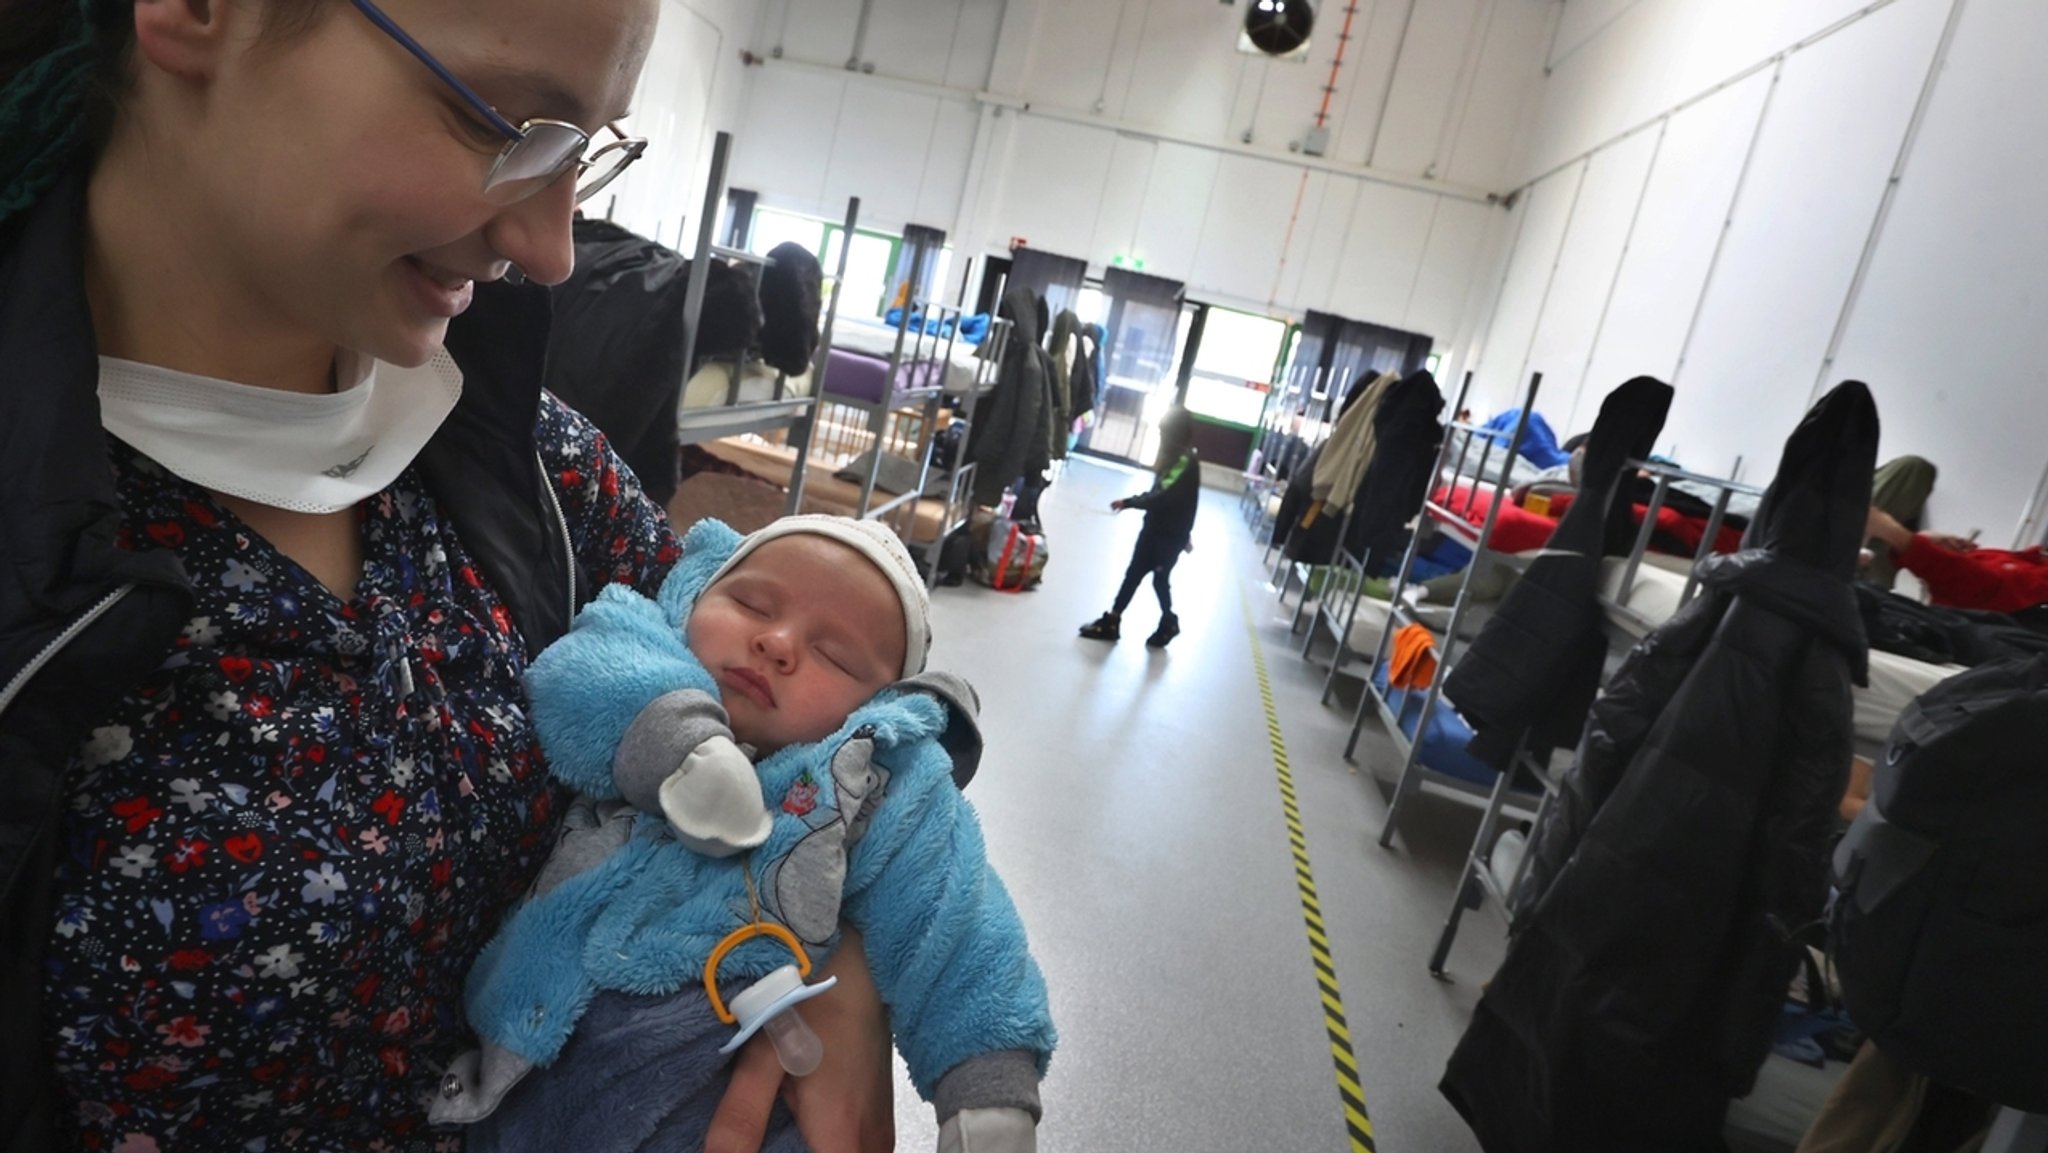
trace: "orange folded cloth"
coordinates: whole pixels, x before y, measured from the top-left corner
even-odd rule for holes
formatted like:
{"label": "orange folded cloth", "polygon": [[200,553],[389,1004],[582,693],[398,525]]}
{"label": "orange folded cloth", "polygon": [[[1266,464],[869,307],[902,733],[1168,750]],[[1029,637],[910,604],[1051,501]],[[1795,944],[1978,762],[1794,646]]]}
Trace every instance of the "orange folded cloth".
{"label": "orange folded cloth", "polygon": [[1388,668],[1390,686],[1397,689],[1426,688],[1434,678],[1438,663],[1433,650],[1433,638],[1428,629],[1419,624],[1409,624],[1397,632],[1393,640],[1391,657]]}

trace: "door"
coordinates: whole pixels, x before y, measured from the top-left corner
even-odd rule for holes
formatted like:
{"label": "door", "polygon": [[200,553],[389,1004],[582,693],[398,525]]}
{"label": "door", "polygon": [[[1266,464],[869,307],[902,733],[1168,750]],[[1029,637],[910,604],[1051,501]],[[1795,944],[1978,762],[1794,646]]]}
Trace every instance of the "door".
{"label": "door", "polygon": [[1101,297],[1106,305],[1103,386],[1096,402],[1095,418],[1083,434],[1078,446],[1080,450],[1150,468],[1157,445],[1156,423],[1176,402],[1179,366],[1197,307],[1183,301],[1181,283],[1113,267],[1104,278]]}

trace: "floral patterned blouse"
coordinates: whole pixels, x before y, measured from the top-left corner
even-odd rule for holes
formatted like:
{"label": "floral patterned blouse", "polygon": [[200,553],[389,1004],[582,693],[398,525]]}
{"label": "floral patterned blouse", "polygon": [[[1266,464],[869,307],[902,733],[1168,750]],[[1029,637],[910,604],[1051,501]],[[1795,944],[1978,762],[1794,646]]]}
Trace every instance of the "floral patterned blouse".
{"label": "floral patterned blouse", "polygon": [[[109,1150],[459,1150],[461,1137],[426,1129],[423,1103],[447,1060],[471,1043],[460,996],[468,968],[551,848],[555,800],[526,711],[521,679],[529,655],[503,604],[411,469],[360,509],[365,572],[346,604],[203,492],[118,442],[112,452],[129,547],[174,549],[197,589],[196,610],[166,661],[93,729],[70,770],[47,973],[47,1038],[77,1146]],[[540,451],[553,476],[583,572],[653,592],[680,552],[666,521],[588,422],[548,396],[539,423]]]}

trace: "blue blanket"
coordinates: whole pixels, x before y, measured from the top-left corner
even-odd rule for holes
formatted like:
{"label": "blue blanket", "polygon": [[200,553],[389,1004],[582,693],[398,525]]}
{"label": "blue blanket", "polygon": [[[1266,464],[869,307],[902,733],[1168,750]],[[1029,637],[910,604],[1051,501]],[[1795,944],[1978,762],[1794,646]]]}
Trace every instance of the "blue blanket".
{"label": "blue blanket", "polygon": [[[926,318],[922,312],[912,313],[906,322],[903,308],[889,309],[885,315],[885,322],[892,327],[942,337],[954,335],[956,323],[950,318]],[[979,345],[986,337],[991,321],[989,314],[974,314],[960,318],[957,325],[959,338],[972,345]]]}
{"label": "blue blanket", "polygon": [[[1540,413],[1531,412],[1517,449],[1520,455],[1539,468],[1549,469],[1567,463],[1571,455],[1562,450],[1554,432]],[[1503,440],[1511,436],[1522,411],[1518,408],[1505,411],[1488,420],[1482,427],[1499,434],[1497,438]]]}

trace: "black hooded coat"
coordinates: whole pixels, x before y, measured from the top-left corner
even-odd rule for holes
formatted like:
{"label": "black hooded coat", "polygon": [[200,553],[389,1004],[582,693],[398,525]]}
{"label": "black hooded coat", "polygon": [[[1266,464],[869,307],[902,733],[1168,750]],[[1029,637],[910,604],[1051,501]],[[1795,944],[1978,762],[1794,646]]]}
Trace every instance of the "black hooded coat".
{"label": "black hooded coat", "polygon": [[1545,553],[1533,561],[1447,676],[1443,691],[1476,732],[1469,751],[1503,771],[1524,737],[1540,760],[1553,748],[1569,746],[1577,738],[1599,685],[1607,650],[1599,593],[1602,556],[1625,553],[1634,535],[1629,502],[1615,499],[1631,459],[1646,459],[1668,413],[1673,389],[1651,377],[1637,377],[1616,388],[1603,402],[1587,447],[1579,494],[1551,538]]}
{"label": "black hooded coat", "polygon": [[1441,1088],[1490,1153],[1720,1153],[1726,1104],[1752,1088],[1800,955],[1793,935],[1819,918],[1827,889],[1827,849],[1852,752],[1852,685],[1863,678],[1868,657],[1851,582],[1865,525],[1878,435],[1876,410],[1864,385],[1848,381],[1829,394],[1794,431],[1740,552],[1706,562],[1704,593],[1636,647],[1595,702],[1573,767],[1535,835],[1510,948],[1449,1063]]}
{"label": "black hooded coat", "polygon": [[1006,292],[998,313],[1013,324],[1004,350],[996,389],[978,402],[969,437],[968,460],[975,464],[974,501],[983,506],[996,505],[1005,489],[1020,477],[1039,478],[1051,462],[1052,362],[1042,345],[1046,304],[1028,287],[1015,287]]}

